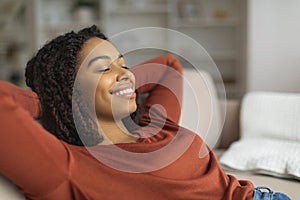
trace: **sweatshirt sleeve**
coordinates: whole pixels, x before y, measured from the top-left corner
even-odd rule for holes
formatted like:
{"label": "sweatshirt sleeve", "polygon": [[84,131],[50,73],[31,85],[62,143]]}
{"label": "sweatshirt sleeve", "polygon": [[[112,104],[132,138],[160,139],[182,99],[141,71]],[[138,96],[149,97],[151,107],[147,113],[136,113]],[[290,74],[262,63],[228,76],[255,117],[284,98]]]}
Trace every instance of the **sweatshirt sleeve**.
{"label": "sweatshirt sleeve", "polygon": [[29,113],[32,117],[36,119],[39,117],[40,113],[39,99],[36,93],[31,91],[22,89],[14,85],[7,82],[1,81],[0,82],[0,91],[1,93],[5,93],[6,95],[11,97],[17,104]]}
{"label": "sweatshirt sleeve", "polygon": [[[138,94],[148,94],[141,119],[141,123],[145,125],[151,122],[151,118],[164,118],[178,124],[180,119],[182,100],[182,89],[183,85],[182,80],[182,68],[180,63],[174,56],[170,55],[166,55],[161,57],[150,60],[138,66],[133,69],[136,79],[136,85]],[[159,106],[151,111],[151,107],[157,105]],[[153,117],[148,116],[153,114]]]}
{"label": "sweatshirt sleeve", "polygon": [[66,149],[66,145],[44,129],[33,117],[37,117],[39,112],[37,96],[33,93],[23,91],[10,84],[4,82],[0,82],[0,161],[0,173],[8,178],[19,187],[22,192],[29,198],[45,195],[54,190],[64,181],[68,173],[68,154]]}

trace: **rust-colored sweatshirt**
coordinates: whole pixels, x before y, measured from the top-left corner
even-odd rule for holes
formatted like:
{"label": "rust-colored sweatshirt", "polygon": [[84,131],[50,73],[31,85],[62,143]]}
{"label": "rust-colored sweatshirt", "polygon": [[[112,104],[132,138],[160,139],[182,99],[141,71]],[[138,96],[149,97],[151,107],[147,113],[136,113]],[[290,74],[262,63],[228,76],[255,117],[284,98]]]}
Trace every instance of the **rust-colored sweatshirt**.
{"label": "rust-colored sweatshirt", "polygon": [[[182,92],[181,65],[174,57],[167,55],[147,62],[146,66],[137,67],[133,71],[136,76],[139,93],[149,93],[140,124],[147,127],[134,130],[142,136],[159,132],[154,136],[147,138],[141,138],[137,143],[125,143],[113,145],[100,145],[92,147],[86,147],[70,145],[58,139],[47,131],[35,120],[40,114],[38,97],[35,93],[18,88],[8,83],[0,81],[0,173],[6,176],[16,184],[28,199],[62,200],[77,199],[114,200],[118,199],[130,200],[134,199],[157,200],[175,200],[180,199],[184,200],[253,199],[254,187],[250,181],[239,181],[234,177],[223,172],[213,152],[208,152],[203,156],[199,156],[200,149],[204,144],[201,138],[192,132],[178,126],[180,115],[180,105]],[[113,150],[108,147],[118,147],[119,151],[126,150],[127,154],[110,154]],[[150,106],[160,104],[165,109],[166,113],[160,113],[163,109],[156,107],[149,112]],[[157,63],[171,67],[169,68],[156,68],[151,63]],[[177,84],[171,91],[167,86]],[[165,117],[164,123],[159,122]],[[171,71],[177,71],[179,75]],[[149,83],[143,87],[143,83]]]}

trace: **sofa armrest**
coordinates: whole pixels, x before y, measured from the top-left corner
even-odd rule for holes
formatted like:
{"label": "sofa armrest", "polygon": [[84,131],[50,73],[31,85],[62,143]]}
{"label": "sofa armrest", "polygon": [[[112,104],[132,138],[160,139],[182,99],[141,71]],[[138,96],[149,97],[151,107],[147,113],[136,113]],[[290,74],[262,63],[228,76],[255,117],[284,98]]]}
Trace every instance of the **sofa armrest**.
{"label": "sofa armrest", "polygon": [[218,148],[221,149],[227,149],[230,145],[233,142],[239,139],[240,137],[239,130],[239,126],[240,106],[240,101],[238,100],[227,100],[226,105],[226,112],[224,125],[222,130]]}

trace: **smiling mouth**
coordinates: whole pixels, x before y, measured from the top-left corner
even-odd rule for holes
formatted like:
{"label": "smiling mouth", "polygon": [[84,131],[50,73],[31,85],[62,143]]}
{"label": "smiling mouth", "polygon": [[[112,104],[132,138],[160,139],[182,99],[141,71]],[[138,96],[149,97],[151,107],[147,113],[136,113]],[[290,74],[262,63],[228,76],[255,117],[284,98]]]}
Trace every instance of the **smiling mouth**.
{"label": "smiling mouth", "polygon": [[119,97],[128,98],[135,98],[136,94],[133,88],[132,89],[132,84],[124,84],[126,85],[122,85],[114,90],[111,94]]}
{"label": "smiling mouth", "polygon": [[130,94],[134,92],[132,88],[127,88],[129,89],[125,89],[114,93],[112,93],[118,96],[122,95],[126,95]]}

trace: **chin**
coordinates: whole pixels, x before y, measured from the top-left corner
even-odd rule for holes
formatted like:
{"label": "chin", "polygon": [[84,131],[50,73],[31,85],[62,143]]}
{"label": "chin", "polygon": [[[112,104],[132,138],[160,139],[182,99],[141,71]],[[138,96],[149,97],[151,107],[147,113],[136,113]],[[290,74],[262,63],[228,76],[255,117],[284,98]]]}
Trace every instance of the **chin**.
{"label": "chin", "polygon": [[136,104],[132,104],[128,106],[130,107],[129,108],[125,110],[122,109],[121,111],[120,109],[118,113],[115,113],[114,117],[113,115],[114,119],[121,119],[129,116],[137,110],[137,106]]}
{"label": "chin", "polygon": [[137,106],[135,105],[129,108],[129,115],[133,114],[137,109]]}

